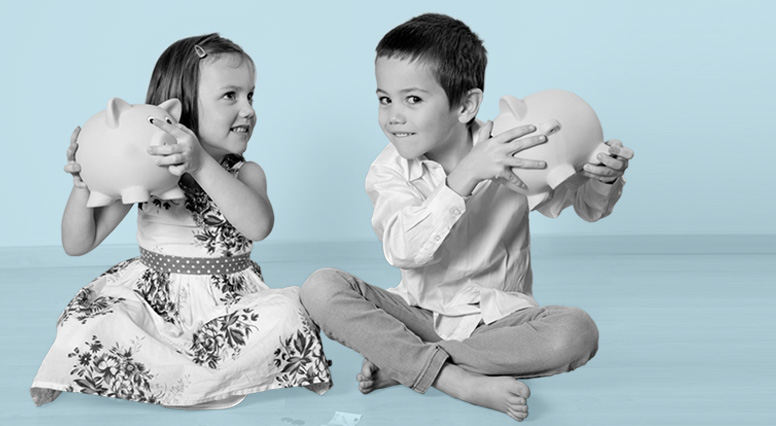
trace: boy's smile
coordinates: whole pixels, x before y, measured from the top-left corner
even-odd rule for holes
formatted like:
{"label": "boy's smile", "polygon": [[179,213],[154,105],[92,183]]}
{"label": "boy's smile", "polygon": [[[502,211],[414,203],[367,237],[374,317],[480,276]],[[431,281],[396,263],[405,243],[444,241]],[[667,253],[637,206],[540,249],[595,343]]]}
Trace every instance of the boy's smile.
{"label": "boy's smile", "polygon": [[463,147],[469,140],[466,125],[459,120],[458,108],[450,107],[447,95],[425,63],[418,61],[411,62],[406,59],[379,57],[375,64],[377,87],[377,95],[380,103],[378,118],[381,128],[402,157],[410,159],[425,155],[431,159],[441,162],[452,153]]}

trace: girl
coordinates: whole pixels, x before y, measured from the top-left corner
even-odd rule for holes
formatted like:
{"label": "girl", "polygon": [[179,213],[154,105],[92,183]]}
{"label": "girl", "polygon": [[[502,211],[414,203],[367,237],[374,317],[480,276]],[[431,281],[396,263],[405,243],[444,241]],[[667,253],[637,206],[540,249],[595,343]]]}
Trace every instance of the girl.
{"label": "girl", "polygon": [[[298,288],[271,289],[264,283],[259,266],[249,259],[253,241],[264,239],[272,229],[274,218],[261,166],[242,157],[257,120],[252,104],[255,80],[254,62],[240,47],[217,34],[182,39],[170,46],[156,62],[145,102],[156,105],[175,97],[183,103],[180,124],[170,124],[160,117],[151,121],[177,140],[177,144],[148,148],[159,166],[180,177],[179,184],[186,194],[185,200],[165,201],[154,199],[138,205],[138,238],[141,256],[117,264],[83,288],[67,306],[58,321],[57,337],[32,384],[31,394],[36,405],[52,401],[63,391],[80,392],[176,407],[201,408],[225,408],[238,404],[248,393],[302,385],[321,394],[331,386],[331,377],[319,336],[300,303]],[[63,247],[69,255],[80,255],[95,249],[127,214],[131,206],[116,202],[103,208],[86,208],[89,191],[79,176],[80,167],[75,161],[78,127],[71,138],[65,170],[74,176],[74,186],[64,212],[62,228]]]}

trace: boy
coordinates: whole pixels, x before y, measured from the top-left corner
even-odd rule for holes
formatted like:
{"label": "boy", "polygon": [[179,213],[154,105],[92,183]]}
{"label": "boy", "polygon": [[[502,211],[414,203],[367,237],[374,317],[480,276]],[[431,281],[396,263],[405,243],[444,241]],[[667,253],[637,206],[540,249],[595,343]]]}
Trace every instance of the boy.
{"label": "boy", "polygon": [[[543,161],[515,159],[512,154],[546,141],[546,136],[534,134],[534,126],[522,126],[490,139],[491,122],[480,126],[475,119],[483,95],[486,52],[481,41],[464,23],[443,15],[420,15],[388,32],[377,46],[376,74],[380,124],[390,143],[372,164],[365,185],[374,206],[373,227],[382,241],[387,261],[401,269],[402,281],[398,287],[388,290],[372,286],[345,272],[329,269],[315,272],[302,287],[302,300],[314,321],[331,337],[366,357],[357,379],[362,393],[401,383],[423,394],[430,385],[458,399],[504,412],[518,421],[527,417],[528,386],[515,379],[550,375],[571,370],[586,363],[597,351],[598,329],[586,313],[576,308],[555,306],[539,307],[532,297],[527,204],[525,197],[507,187],[522,184],[510,168],[544,168]],[[622,191],[622,176],[633,153],[616,140],[600,165],[586,164],[585,171],[557,188],[553,198],[538,208],[545,215],[555,217],[571,203],[581,217],[592,222],[608,215]]]}

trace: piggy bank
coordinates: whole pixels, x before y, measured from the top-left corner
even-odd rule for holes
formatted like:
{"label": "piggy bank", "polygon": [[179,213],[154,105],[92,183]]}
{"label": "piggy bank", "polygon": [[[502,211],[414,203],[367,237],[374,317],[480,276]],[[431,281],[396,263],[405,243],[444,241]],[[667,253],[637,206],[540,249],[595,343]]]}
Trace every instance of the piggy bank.
{"label": "piggy bank", "polygon": [[158,106],[141,104],[131,105],[119,98],[111,98],[105,111],[98,112],[85,123],[77,139],[78,147],[75,158],[81,166],[81,178],[91,192],[86,207],[98,207],[107,205],[119,199],[125,204],[145,202],[152,196],[162,199],[176,199],[185,197],[178,185],[179,177],[172,175],[167,168],[156,166],[153,156],[147,153],[147,147],[155,145],[163,145],[176,143],[175,139],[151,123],[151,117],[176,123],[181,113],[181,103],[176,98],[166,101]]}
{"label": "piggy bank", "polygon": [[527,188],[509,187],[527,196],[529,209],[533,210],[552,196],[552,190],[582,169],[583,165],[589,162],[597,165],[601,162],[595,158],[600,152],[608,153],[609,146],[604,143],[602,129],[596,113],[586,102],[573,93],[562,90],[546,90],[529,95],[522,100],[511,96],[505,96],[500,99],[500,112],[493,124],[492,134],[497,135],[520,125],[533,124],[537,129],[536,134],[544,134],[547,138],[547,142],[515,153],[515,157],[520,158],[545,161],[548,166],[544,169],[525,169],[513,168],[513,172],[525,183]]}

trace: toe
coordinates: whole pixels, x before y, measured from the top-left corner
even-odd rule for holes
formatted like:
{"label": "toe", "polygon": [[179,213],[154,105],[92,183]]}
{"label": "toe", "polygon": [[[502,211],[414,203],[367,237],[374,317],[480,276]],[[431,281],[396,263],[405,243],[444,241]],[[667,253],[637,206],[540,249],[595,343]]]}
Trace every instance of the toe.
{"label": "toe", "polygon": [[517,391],[520,396],[524,398],[529,398],[530,396],[530,390],[527,385],[526,385],[522,382],[517,381],[518,386],[518,390]]}

